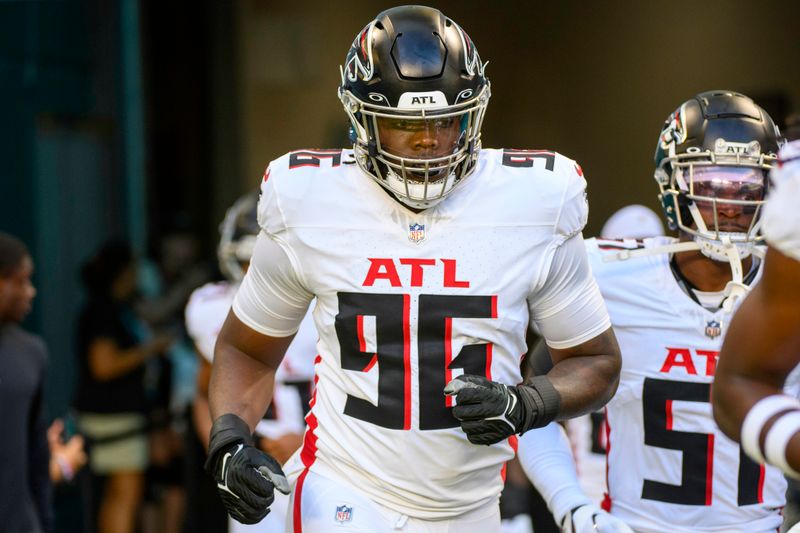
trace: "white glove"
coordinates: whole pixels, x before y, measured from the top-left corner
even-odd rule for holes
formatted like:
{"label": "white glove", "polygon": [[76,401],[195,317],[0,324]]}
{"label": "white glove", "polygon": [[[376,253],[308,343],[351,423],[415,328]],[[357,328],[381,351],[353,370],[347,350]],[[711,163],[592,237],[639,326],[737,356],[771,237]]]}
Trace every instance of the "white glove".
{"label": "white glove", "polygon": [[586,504],[575,509],[566,515],[564,522],[561,527],[563,533],[634,533],[632,529],[622,521],[603,510],[598,506],[594,504]]}
{"label": "white glove", "polygon": [[532,520],[530,516],[526,514],[519,514],[510,519],[503,519],[501,523],[501,528],[500,533],[533,533],[533,529]]}

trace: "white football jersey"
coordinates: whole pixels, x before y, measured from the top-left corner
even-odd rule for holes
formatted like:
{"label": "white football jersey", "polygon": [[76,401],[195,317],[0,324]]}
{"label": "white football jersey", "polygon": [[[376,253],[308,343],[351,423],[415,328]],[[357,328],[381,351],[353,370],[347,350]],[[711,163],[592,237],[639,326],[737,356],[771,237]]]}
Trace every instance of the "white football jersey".
{"label": "white football jersey", "polygon": [[[185,310],[185,320],[187,332],[194,342],[198,352],[211,364],[213,357],[215,343],[239,287],[237,283],[223,281],[206,284],[192,292]],[[312,317],[309,309],[285,355],[276,375],[276,380],[283,382],[313,381],[317,336]]]}
{"label": "white football jersey", "polygon": [[[315,391],[302,453],[297,458],[306,469],[334,479],[345,479],[379,504],[413,517],[428,519],[453,517],[484,505],[496,505],[503,483],[500,470],[515,453],[509,441],[487,447],[470,444],[451,413],[453,399],[442,394],[445,384],[462,373],[477,374],[511,385],[521,381],[519,361],[526,352],[525,334],[530,317],[554,347],[568,347],[587,341],[607,329],[611,323],[589,270],[580,234],[586,220],[585,180],[577,163],[553,152],[484,150],[469,181],[433,208],[415,214],[396,201],[355,165],[351,151],[296,151],[272,162],[265,176],[258,213],[263,230],[249,269],[232,309],[251,328],[273,336],[291,335],[295,322],[285,319],[316,295],[315,324],[320,336]],[[276,266],[275,256],[262,257],[260,250],[279,248],[288,267]]]}
{"label": "white football jersey", "polygon": [[[618,391],[607,406],[608,494],[604,506],[638,532],[720,532],[745,531],[749,533],[776,531],[782,523],[781,509],[785,502],[786,483],[781,472],[773,467],[756,464],[743,453],[738,444],[726,437],[717,427],[712,416],[710,393],[724,332],[732,317],[722,310],[711,312],[697,303],[681,289],[669,267],[669,254],[652,255],[621,261],[604,262],[602,258],[624,248],[642,246],[634,240],[612,241],[589,239],[587,246],[592,267],[606,302],[621,350],[623,363]],[[669,237],[645,239],[643,246],[651,247],[673,242]]]}
{"label": "white football jersey", "polygon": [[796,140],[783,146],[779,155],[781,162],[780,166],[772,171],[771,176],[774,188],[769,194],[762,219],[762,232],[770,245],[785,255],[800,261],[800,140]]}

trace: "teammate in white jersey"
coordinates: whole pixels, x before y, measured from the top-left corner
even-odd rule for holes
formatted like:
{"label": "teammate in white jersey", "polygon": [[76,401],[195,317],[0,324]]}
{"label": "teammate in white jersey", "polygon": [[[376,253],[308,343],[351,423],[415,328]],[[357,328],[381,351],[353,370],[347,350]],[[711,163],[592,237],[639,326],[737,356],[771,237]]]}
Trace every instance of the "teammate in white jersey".
{"label": "teammate in white jersey", "polygon": [[[187,330],[202,358],[197,378],[197,393],[193,406],[193,420],[201,441],[207,447],[211,422],[208,403],[208,388],[214,345],[218,334],[227,315],[251,257],[259,227],[256,214],[258,195],[253,193],[242,197],[230,208],[220,228],[221,238],[218,248],[219,265],[228,280],[204,285],[193,292],[188,302],[185,312]],[[275,389],[268,415],[258,422],[255,431],[259,447],[283,463],[300,447],[304,428],[303,397],[309,392],[313,376],[313,362],[316,352],[316,333],[309,313],[304,319],[278,370]],[[228,532],[270,532],[283,530],[288,506],[288,496],[277,499],[270,514],[257,524],[249,526],[230,519]]]}
{"label": "teammate in white jersey", "polygon": [[778,168],[772,171],[773,190],[765,210],[762,230],[770,247],[765,260],[763,279],[736,313],[721,353],[721,362],[714,388],[713,401],[715,418],[727,435],[741,442],[751,458],[778,466],[787,474],[796,478],[800,477],[800,402],[794,397],[786,395],[781,390],[788,376],[800,361],[800,140],[795,140],[781,148]]}
{"label": "teammate in white jersey", "polygon": [[661,190],[660,196],[670,228],[679,230],[678,240],[666,237],[615,241],[593,239],[586,242],[592,268],[605,299],[624,356],[619,389],[607,406],[607,495],[601,512],[578,487],[569,451],[553,445],[559,427],[526,433],[520,440],[520,460],[566,531],[589,531],[686,532],[774,531],[781,525],[786,483],[779,469],[754,463],[716,427],[711,412],[710,397],[719,351],[734,308],[760,274],[758,254],[760,211],[768,184],[767,173],[778,151],[779,133],[768,115],[747,97],[726,90],[702,93],[681,105],[666,121],[657,146],[655,176]]}
{"label": "teammate in white jersey", "polygon": [[[249,434],[273,392],[274,372],[312,297],[318,299],[312,316],[320,336],[315,391],[303,448],[287,471],[293,484],[291,530],[309,533],[334,531],[475,532],[499,531],[503,463],[514,456],[515,433],[598,408],[613,394],[618,376],[619,353],[602,298],[588,268],[581,233],[588,213],[581,167],[568,158],[547,151],[481,150],[480,128],[489,97],[489,83],[474,44],[456,23],[431,7],[405,6],[384,11],[359,33],[346,57],[339,94],[352,125],[354,150],[309,150],[290,153],[272,162],[264,176],[259,212],[262,227],[250,267],[217,342],[210,391],[213,424],[208,463],[230,512],[242,521],[259,520],[272,500],[274,488],[287,490],[286,479],[272,460],[249,445]],[[558,361],[550,374],[520,385],[519,358],[526,352],[525,333],[530,319],[536,322]]]}

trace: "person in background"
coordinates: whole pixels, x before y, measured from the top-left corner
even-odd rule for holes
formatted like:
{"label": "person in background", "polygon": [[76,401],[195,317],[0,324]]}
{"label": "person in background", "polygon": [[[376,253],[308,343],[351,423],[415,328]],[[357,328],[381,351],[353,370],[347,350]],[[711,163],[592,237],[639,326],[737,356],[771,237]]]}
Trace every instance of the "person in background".
{"label": "person in background", "polygon": [[627,238],[640,239],[665,235],[664,229],[660,216],[651,209],[641,204],[633,204],[620,208],[607,219],[600,232],[600,237],[607,239],[623,239]]}
{"label": "person in background", "polygon": [[77,335],[79,378],[75,406],[79,413],[78,426],[90,443],[89,467],[96,481],[102,481],[96,523],[99,533],[131,533],[135,529],[143,493],[144,471],[148,463],[148,406],[145,393],[145,372],[148,361],[165,353],[172,341],[172,335],[162,334],[151,338],[132,307],[137,285],[136,262],[130,246],[123,241],[109,241],[82,267],[81,276],[89,296],[79,318]]}
{"label": "person in background", "polygon": [[[228,211],[220,227],[221,238],[218,248],[219,267],[228,280],[204,285],[193,292],[185,311],[186,327],[193,340],[201,362],[197,378],[197,390],[193,410],[193,421],[203,445],[207,448],[211,423],[208,402],[208,389],[215,342],[250,260],[257,235],[260,231],[256,218],[258,193],[251,193],[240,198]],[[317,334],[309,310],[278,371],[276,387],[272,404],[255,429],[256,442],[259,448],[271,455],[282,465],[300,447],[305,424],[303,417],[311,393]],[[228,532],[262,532],[283,531],[287,510],[288,496],[278,495],[269,515],[256,525],[244,525],[230,518]]]}
{"label": "person in background", "polygon": [[635,530],[640,533],[679,533],[748,531],[752,533],[774,531],[782,525],[786,483],[779,469],[755,463],[715,426],[709,402],[720,349],[734,310],[761,275],[760,216],[769,184],[768,171],[774,166],[782,137],[769,115],[748,97],[732,91],[709,91],[690,98],[669,115],[658,137],[654,173],[669,228],[677,231],[677,237],[646,238],[642,241],[591,239],[586,242],[592,268],[603,295],[624,356],[619,389],[606,407],[607,469],[607,493],[601,508],[581,490],[575,478],[575,466],[567,446],[553,447],[558,441],[547,433],[561,430],[551,426],[540,432],[529,432],[520,439],[520,460],[567,531],[604,533]]}
{"label": "person in background", "polygon": [[36,290],[32,283],[33,261],[25,245],[15,237],[0,232],[0,419],[3,429],[3,436],[0,440],[0,530],[4,533],[39,533],[52,531],[52,491],[49,469],[50,465],[43,395],[48,356],[43,340],[21,328],[20,324],[30,311]]}

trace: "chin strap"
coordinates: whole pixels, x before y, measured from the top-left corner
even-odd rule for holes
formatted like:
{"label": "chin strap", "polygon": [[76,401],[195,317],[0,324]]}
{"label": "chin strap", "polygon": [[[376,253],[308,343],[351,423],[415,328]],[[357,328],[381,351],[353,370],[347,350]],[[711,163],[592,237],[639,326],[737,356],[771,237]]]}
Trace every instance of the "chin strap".
{"label": "chin strap", "polygon": [[724,292],[724,299],[722,305],[723,310],[727,313],[731,314],[737,301],[748,293],[751,288],[743,282],[743,270],[740,251],[731,241],[729,236],[722,236],[722,241],[724,250],[731,268],[732,278],[726,285]]}
{"label": "chin strap", "polygon": [[701,249],[700,245],[694,241],[687,241],[683,242],[672,243],[650,248],[641,248],[629,250],[620,250],[613,254],[603,255],[602,260],[606,262],[622,261],[634,258],[648,256],[674,253],[699,250]]}

